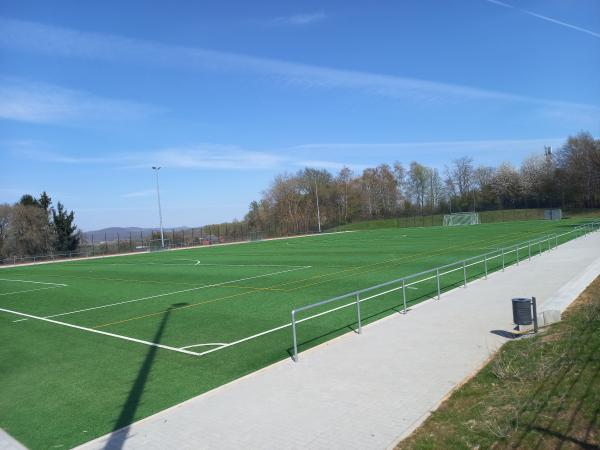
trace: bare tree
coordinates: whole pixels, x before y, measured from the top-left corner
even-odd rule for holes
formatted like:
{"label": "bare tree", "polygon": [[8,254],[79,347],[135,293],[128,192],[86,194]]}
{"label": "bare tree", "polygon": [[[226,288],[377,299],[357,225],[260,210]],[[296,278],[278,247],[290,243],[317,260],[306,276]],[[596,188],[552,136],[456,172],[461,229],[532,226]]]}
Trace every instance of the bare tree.
{"label": "bare tree", "polygon": [[8,256],[7,249],[4,248],[8,233],[9,228],[9,224],[11,220],[13,207],[8,204],[0,204],[0,255]]}
{"label": "bare tree", "polygon": [[12,208],[6,239],[4,243],[4,247],[9,254],[17,256],[29,256],[49,253],[51,250],[48,245],[44,232],[47,222],[47,216],[45,211],[41,207],[18,204]]}
{"label": "bare tree", "polygon": [[408,176],[409,182],[409,188],[415,203],[420,206],[421,213],[423,213],[429,176],[429,169],[426,167],[414,161],[410,165]]}
{"label": "bare tree", "polygon": [[515,207],[517,204],[522,191],[520,175],[511,164],[505,162],[500,165],[496,171],[493,184],[494,190],[499,199],[503,207],[510,206]]}

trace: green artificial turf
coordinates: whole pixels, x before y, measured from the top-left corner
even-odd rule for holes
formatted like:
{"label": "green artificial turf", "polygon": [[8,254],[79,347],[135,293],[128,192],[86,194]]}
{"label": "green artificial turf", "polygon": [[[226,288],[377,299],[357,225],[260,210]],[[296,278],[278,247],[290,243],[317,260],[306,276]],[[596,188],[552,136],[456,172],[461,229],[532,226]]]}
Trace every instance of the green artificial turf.
{"label": "green artificial turf", "polygon": [[[121,427],[270,364],[291,357],[290,313],[293,308],[387,281],[548,234],[569,232],[578,221],[564,220],[559,222],[535,221],[489,224],[470,227],[383,229],[133,255],[0,269],[0,308],[67,323],[176,348],[200,344],[230,343],[278,327],[283,328],[200,357],[34,319],[0,310],[0,426],[30,448],[71,447]],[[300,351],[356,328],[356,310],[352,306],[298,324]],[[396,290],[360,304],[364,324],[402,309],[402,291]],[[437,291],[436,280],[423,277],[411,280],[421,282],[406,290],[408,306],[432,297]],[[449,290],[462,282],[462,269],[443,275],[441,289]],[[298,315],[300,319],[352,301],[348,299]],[[468,267],[468,278],[482,277],[483,263]],[[500,258],[488,262],[489,271],[500,269]],[[203,345],[188,349],[201,353],[217,346]],[[506,255],[506,264],[514,263],[515,253]],[[570,234],[559,239],[559,244],[576,236]],[[547,250],[547,246],[534,246],[534,251]]]}

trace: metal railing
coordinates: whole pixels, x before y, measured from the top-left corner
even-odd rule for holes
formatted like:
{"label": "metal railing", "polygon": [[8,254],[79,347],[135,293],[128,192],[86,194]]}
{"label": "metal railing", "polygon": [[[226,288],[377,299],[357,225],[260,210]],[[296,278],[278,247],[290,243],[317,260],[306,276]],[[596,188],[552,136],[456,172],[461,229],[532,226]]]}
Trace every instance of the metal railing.
{"label": "metal railing", "polygon": [[[291,311],[291,317],[293,348],[293,360],[298,362],[298,349],[297,324],[352,306],[356,307],[357,334],[362,334],[361,303],[395,291],[402,291],[403,314],[407,313],[407,300],[406,289],[412,285],[435,279],[437,290],[435,298],[440,299],[442,291],[441,282],[441,277],[457,271],[462,271],[462,285],[466,288],[468,283],[467,268],[476,265],[483,265],[483,276],[486,280],[489,272],[489,263],[496,258],[500,260],[497,270],[504,270],[507,265],[506,256],[515,253],[514,264],[519,265],[524,259],[531,260],[532,256],[539,255],[544,251],[549,251],[559,246],[559,238],[575,233],[574,239],[600,229],[600,222],[591,222],[576,227],[572,230],[561,234],[553,234],[515,244],[462,260],[440,266],[417,273],[327,299],[322,301],[296,308]],[[351,302],[300,319],[296,318],[299,313],[317,308],[349,298],[353,298]],[[361,299],[362,294],[373,292],[393,285],[397,286]],[[470,277],[476,279],[482,276]],[[412,279],[418,279],[411,283]],[[564,243],[573,239],[568,239]]]}

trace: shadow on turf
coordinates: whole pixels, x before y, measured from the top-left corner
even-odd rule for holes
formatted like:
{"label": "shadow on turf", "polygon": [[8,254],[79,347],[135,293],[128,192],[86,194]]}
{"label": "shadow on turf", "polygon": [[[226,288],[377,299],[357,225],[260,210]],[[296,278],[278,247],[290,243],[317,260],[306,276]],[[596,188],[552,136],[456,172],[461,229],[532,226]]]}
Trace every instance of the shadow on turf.
{"label": "shadow on turf", "polygon": [[[144,391],[145,386],[157,353],[158,347],[151,346],[148,351],[140,368],[130,391],[123,405],[123,407],[113,427],[112,433],[103,449],[109,450],[118,450],[122,449],[129,432],[129,427],[133,420]],[[162,318],[152,342],[160,343],[163,334],[170,315],[171,311],[179,307],[187,305],[189,303],[178,303],[170,306]]]}

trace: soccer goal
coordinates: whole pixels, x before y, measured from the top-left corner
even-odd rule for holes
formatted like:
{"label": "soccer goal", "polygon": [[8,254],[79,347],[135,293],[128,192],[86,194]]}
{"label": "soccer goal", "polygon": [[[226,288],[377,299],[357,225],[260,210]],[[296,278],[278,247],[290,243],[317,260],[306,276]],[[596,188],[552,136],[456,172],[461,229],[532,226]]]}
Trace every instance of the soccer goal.
{"label": "soccer goal", "polygon": [[479,213],[468,212],[464,213],[455,213],[444,215],[444,219],[443,224],[445,226],[472,225],[480,224]]}
{"label": "soccer goal", "polygon": [[547,220],[561,220],[562,218],[562,210],[560,209],[548,209],[544,211],[544,219]]}
{"label": "soccer goal", "polygon": [[164,245],[163,247],[163,242],[159,239],[153,239],[151,240],[150,240],[147,247],[149,251],[159,251],[168,249],[171,247],[169,239],[164,239]]}
{"label": "soccer goal", "polygon": [[252,231],[248,232],[248,240],[251,241],[259,241],[263,239],[263,233],[260,231]]}

